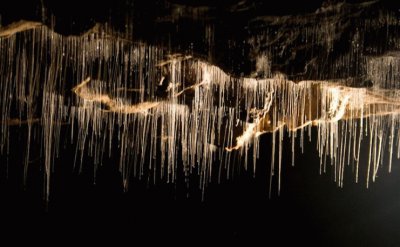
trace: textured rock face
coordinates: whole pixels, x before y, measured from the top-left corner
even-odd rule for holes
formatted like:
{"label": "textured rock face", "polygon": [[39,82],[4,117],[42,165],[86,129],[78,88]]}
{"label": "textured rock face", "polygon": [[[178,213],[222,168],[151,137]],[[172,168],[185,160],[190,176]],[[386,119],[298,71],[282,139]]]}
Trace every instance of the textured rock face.
{"label": "textured rock face", "polygon": [[[400,156],[399,113],[400,107],[399,94],[400,46],[398,13],[379,2],[326,4],[309,14],[270,16],[262,12],[263,3],[246,1],[219,6],[185,5],[163,1],[156,4],[158,17],[151,21],[155,30],[164,30],[159,34],[142,34],[134,26],[142,20],[136,11],[127,12],[126,25],[97,24],[77,35],[57,32],[57,20],[46,27],[42,22],[21,21],[3,27],[0,31],[0,114],[1,126],[0,145],[2,154],[7,155],[9,149],[10,129],[25,126],[26,135],[25,166],[28,167],[32,154],[40,144],[46,182],[46,197],[50,190],[50,177],[58,157],[62,158],[63,150],[60,146],[68,137],[76,148],[74,161],[82,164],[83,157],[90,156],[96,166],[101,164],[104,155],[117,155],[124,185],[127,189],[130,176],[164,177],[169,181],[176,182],[178,170],[182,170],[186,178],[195,171],[200,177],[200,186],[203,190],[215,172],[228,175],[236,164],[248,168],[248,161],[252,161],[251,169],[255,171],[260,150],[259,139],[263,133],[272,133],[272,153],[278,152],[277,160],[271,160],[271,179],[276,177],[279,191],[283,137],[288,134],[292,141],[292,163],[297,137],[303,147],[305,137],[313,127],[318,129],[318,149],[321,159],[321,172],[327,169],[327,163],[331,162],[335,181],[342,187],[344,168],[352,163],[354,176],[358,182],[359,165],[367,166],[367,187],[370,179],[375,180],[379,169],[384,164],[390,172],[393,156]],[[370,141],[368,164],[360,164],[360,145],[363,140]],[[236,156],[241,157],[241,163],[234,162]],[[199,28],[189,33],[185,32],[194,27]],[[225,22],[218,22],[220,14]]]}

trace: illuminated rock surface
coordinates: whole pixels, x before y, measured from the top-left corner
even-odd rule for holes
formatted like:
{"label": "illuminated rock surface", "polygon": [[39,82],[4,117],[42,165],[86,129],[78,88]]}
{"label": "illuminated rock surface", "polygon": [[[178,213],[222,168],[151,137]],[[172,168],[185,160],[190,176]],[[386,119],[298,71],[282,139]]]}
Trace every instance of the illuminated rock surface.
{"label": "illuminated rock surface", "polygon": [[[63,154],[59,141],[68,137],[76,146],[75,163],[80,166],[85,155],[91,156],[96,166],[101,164],[104,155],[118,155],[124,187],[128,187],[130,175],[141,176],[149,174],[175,182],[178,168],[183,170],[186,177],[195,172],[200,175],[200,187],[204,189],[214,172],[229,173],[237,162],[233,162],[232,155],[243,157],[239,163],[248,169],[248,160],[253,161],[251,170],[256,171],[258,152],[264,148],[258,144],[260,135],[272,132],[272,153],[278,152],[278,160],[271,159],[271,182],[275,176],[280,191],[283,135],[288,134],[292,140],[292,163],[294,164],[296,138],[300,138],[301,147],[312,126],[318,129],[317,145],[321,161],[320,172],[326,171],[328,162],[332,165],[335,181],[342,187],[345,167],[351,165],[357,183],[360,165],[368,166],[366,184],[375,179],[386,156],[387,170],[391,170],[393,156],[400,156],[399,114],[400,106],[398,84],[400,65],[398,33],[399,19],[389,12],[380,11],[374,18],[362,15],[377,3],[370,2],[361,4],[338,4],[320,8],[313,14],[302,16],[260,16],[249,21],[251,56],[255,58],[254,71],[240,76],[228,72],[191,54],[183,55],[173,53],[162,46],[145,44],[100,24],[80,35],[63,36],[37,22],[22,21],[3,27],[0,32],[1,73],[1,130],[0,143],[2,155],[8,155],[9,126],[28,125],[27,132],[25,166],[29,165],[31,145],[42,145],[47,199],[49,193],[54,160]],[[367,40],[371,29],[387,28],[387,47],[376,47]],[[359,164],[361,140],[369,141],[368,163]],[[68,127],[69,137],[59,135],[63,126]],[[297,69],[303,63],[304,72],[285,74]],[[112,145],[119,145],[119,154],[112,154]],[[344,35],[349,43],[339,47]],[[217,172],[212,170],[215,160],[219,163]],[[355,23],[358,27],[349,31],[350,23]],[[389,152],[383,150],[387,142]],[[215,60],[209,51],[209,60]]]}

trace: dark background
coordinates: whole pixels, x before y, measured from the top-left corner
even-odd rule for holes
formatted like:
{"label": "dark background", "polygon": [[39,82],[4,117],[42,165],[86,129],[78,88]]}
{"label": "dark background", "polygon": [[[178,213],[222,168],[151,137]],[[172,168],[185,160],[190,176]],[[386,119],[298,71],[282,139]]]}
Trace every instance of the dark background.
{"label": "dark background", "polygon": [[[129,192],[123,192],[120,175],[117,169],[118,157],[111,157],[98,169],[94,186],[94,169],[89,158],[84,161],[84,170],[80,174],[73,166],[74,144],[66,144],[62,149],[62,158],[56,160],[51,192],[50,201],[46,207],[43,198],[43,173],[39,165],[34,165],[29,169],[27,185],[23,187],[21,154],[16,147],[8,157],[2,156],[0,160],[0,237],[11,237],[15,241],[37,239],[44,242],[51,241],[46,237],[57,237],[60,244],[65,240],[82,238],[96,241],[109,239],[113,241],[124,240],[130,245],[160,241],[165,244],[185,243],[189,245],[205,242],[209,245],[219,242],[252,245],[257,242],[272,246],[291,243],[324,246],[398,246],[400,242],[400,161],[394,158],[392,174],[388,174],[386,166],[381,169],[377,181],[366,190],[365,177],[361,175],[360,184],[355,184],[351,166],[347,167],[344,188],[338,188],[329,169],[326,174],[319,175],[319,158],[316,149],[316,138],[310,143],[306,142],[304,154],[297,147],[295,167],[291,166],[290,142],[285,137],[283,157],[282,189],[280,197],[276,195],[276,185],[274,185],[272,199],[268,198],[271,137],[267,135],[261,139],[261,152],[255,177],[239,165],[235,166],[235,176],[218,184],[215,179],[206,189],[204,200],[197,186],[196,176],[192,176],[189,190],[182,181],[182,173],[176,184],[168,184],[162,180],[155,185],[146,179],[132,178]],[[113,21],[117,27],[125,21],[124,9],[131,4],[136,9],[131,14],[140,20],[135,30],[139,37],[148,42],[157,42],[153,36],[154,20],[163,10],[155,9],[158,5],[150,1],[130,3],[123,1],[110,1],[109,5],[90,1],[84,5],[79,1],[66,1],[55,4],[45,2],[46,11],[55,15],[59,31],[66,34],[79,33],[97,22]],[[3,24],[22,19],[41,19],[41,2],[2,1],[1,15]],[[312,12],[321,5],[321,1],[291,5],[286,1],[278,1],[275,7],[266,8],[267,13],[280,15]],[[10,148],[23,144],[25,129],[13,127],[11,131]],[[236,1],[193,1],[185,2],[190,5],[205,5],[216,8],[217,13],[223,7]],[[364,143],[361,164],[366,165],[368,143]],[[230,19],[226,16],[217,20],[225,25]],[[246,15],[237,19],[238,23],[246,19]],[[360,174],[367,174],[362,166]]]}
{"label": "dark background", "polygon": [[[43,172],[36,166],[30,167],[26,189],[22,185],[22,162],[16,162],[20,158],[18,153],[11,153],[7,166],[3,156],[1,166],[1,235],[5,237],[20,234],[40,239],[45,236],[72,239],[76,238],[96,241],[111,240],[123,240],[133,244],[143,241],[150,243],[161,241],[165,243],[205,243],[212,244],[219,240],[225,243],[242,243],[252,245],[258,242],[270,245],[297,243],[312,244],[323,246],[393,246],[399,245],[400,217],[399,211],[400,203],[400,169],[398,159],[394,160],[392,174],[387,173],[386,166],[379,171],[377,181],[366,190],[365,180],[368,144],[364,143],[360,183],[355,185],[351,166],[346,167],[346,172],[344,188],[338,188],[334,181],[330,168],[326,174],[319,175],[319,162],[315,141],[310,143],[306,142],[304,154],[297,147],[296,164],[292,168],[290,157],[290,141],[285,137],[283,156],[282,189],[280,197],[276,193],[276,180],[274,182],[272,199],[268,198],[268,183],[271,144],[271,136],[266,136],[261,139],[262,148],[255,177],[238,166],[234,177],[229,180],[223,179],[219,185],[215,180],[206,188],[204,200],[201,200],[201,192],[197,186],[196,176],[192,176],[189,190],[183,182],[183,176],[179,175],[177,184],[168,184],[164,181],[160,181],[155,185],[145,179],[141,180],[133,178],[128,192],[123,192],[120,175],[117,169],[118,157],[114,157],[104,162],[97,172],[96,184],[94,185],[92,160],[86,158],[82,174],[72,168],[74,148],[70,147],[63,149],[62,159],[57,159],[53,176],[50,201],[46,208],[43,198]],[[11,140],[11,145],[18,145],[18,138]],[[25,238],[16,238],[17,242]],[[14,137],[20,135],[14,132]]]}

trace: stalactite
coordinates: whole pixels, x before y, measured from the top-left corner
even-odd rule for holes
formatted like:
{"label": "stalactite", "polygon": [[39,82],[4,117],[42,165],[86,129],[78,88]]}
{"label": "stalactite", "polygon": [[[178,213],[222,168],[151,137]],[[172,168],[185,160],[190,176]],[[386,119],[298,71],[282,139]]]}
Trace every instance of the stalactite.
{"label": "stalactite", "polygon": [[[113,144],[118,143],[119,169],[122,175],[124,188],[128,188],[130,177],[154,176],[174,183],[178,177],[178,169],[182,169],[186,178],[197,172],[201,180],[199,186],[203,191],[215,172],[222,173],[225,169],[228,179],[233,168],[233,157],[237,154],[243,158],[243,166],[248,169],[249,150],[252,150],[252,173],[257,169],[257,159],[264,148],[259,144],[262,134],[272,133],[272,140],[270,180],[270,196],[273,180],[277,182],[278,193],[281,192],[284,136],[289,135],[291,139],[292,165],[295,158],[295,146],[299,143],[303,151],[306,134],[311,140],[311,126],[317,129],[317,147],[321,161],[320,172],[326,172],[326,162],[331,162],[335,180],[341,188],[344,183],[344,171],[349,163],[355,161],[355,182],[359,179],[361,140],[368,139],[370,143],[367,170],[366,184],[376,179],[385,155],[384,148],[388,139],[388,171],[392,169],[393,152],[400,154],[399,135],[399,61],[397,53],[390,53],[377,57],[368,57],[365,70],[374,87],[349,87],[346,80],[306,80],[295,82],[283,74],[271,72],[269,54],[262,53],[258,56],[256,77],[236,77],[225,72],[217,66],[188,55],[171,55],[163,48],[123,39],[108,30],[98,27],[80,36],[63,36],[40,24],[28,22],[20,22],[0,30],[0,92],[1,96],[0,111],[0,151],[8,150],[9,127],[28,124],[26,167],[29,162],[31,142],[40,142],[43,148],[45,181],[45,199],[49,196],[52,171],[57,157],[62,155],[60,148],[60,131],[63,125],[70,126],[71,142],[76,145],[75,161],[81,168],[85,156],[91,156],[96,166],[101,164],[104,154],[112,155]],[[32,129],[40,126],[42,133],[41,140],[33,140]],[[316,38],[321,41],[332,29],[323,29]],[[332,44],[334,37],[325,38],[328,49],[333,49]],[[211,42],[214,38],[209,29],[207,39]],[[212,166],[215,161],[219,161],[219,170]]]}

